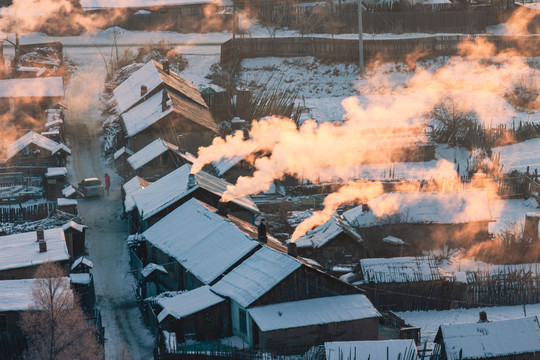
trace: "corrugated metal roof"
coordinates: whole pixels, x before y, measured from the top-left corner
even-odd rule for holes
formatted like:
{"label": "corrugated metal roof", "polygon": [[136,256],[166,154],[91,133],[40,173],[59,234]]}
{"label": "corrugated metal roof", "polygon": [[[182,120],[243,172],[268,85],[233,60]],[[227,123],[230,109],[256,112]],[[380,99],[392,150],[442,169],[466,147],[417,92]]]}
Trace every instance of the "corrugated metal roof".
{"label": "corrugated metal roof", "polygon": [[396,340],[355,341],[329,342],[324,343],[326,356],[326,360],[341,360],[348,357],[352,353],[356,360],[396,359],[407,360],[418,360],[417,349],[413,339],[398,339]]}
{"label": "corrugated metal roof", "polygon": [[210,286],[203,286],[196,289],[176,295],[172,297],[162,297],[157,299],[157,303],[164,309],[158,314],[158,321],[161,322],[169,315],[177,319],[183,318],[201,311],[215,305],[225,301],[225,299],[210,291]]}
{"label": "corrugated metal roof", "polygon": [[394,258],[386,258],[364,259],[360,259],[360,266],[362,270],[363,278],[365,281],[373,283],[399,283],[408,282],[431,281],[441,280],[440,274],[433,258],[427,257],[398,257]]}
{"label": "corrugated metal roof", "polygon": [[365,295],[359,294],[326,297],[275,304],[251,308],[248,312],[256,323],[261,331],[272,331],[282,329],[286,329],[350,321],[377,317],[381,316]]}
{"label": "corrugated metal roof", "polygon": [[175,259],[185,268],[205,284],[209,284],[258,246],[257,242],[253,241],[238,229],[229,221],[212,212],[195,199],[191,199],[170,213],[143,233],[144,238],[151,244]]}
{"label": "corrugated metal roof", "polygon": [[271,249],[267,247],[263,247],[239,265],[226,275],[212,287],[213,291],[223,296],[231,298],[243,307],[247,307],[257,300],[301,266],[299,261],[290,256]]}
{"label": "corrugated metal roof", "polygon": [[[540,352],[540,328],[537,317],[531,317],[491,322],[445,325],[441,325],[437,334],[435,341],[439,342],[443,340],[448,360],[454,360],[481,359],[523,354],[536,352]],[[462,357],[459,356],[461,351]]]}

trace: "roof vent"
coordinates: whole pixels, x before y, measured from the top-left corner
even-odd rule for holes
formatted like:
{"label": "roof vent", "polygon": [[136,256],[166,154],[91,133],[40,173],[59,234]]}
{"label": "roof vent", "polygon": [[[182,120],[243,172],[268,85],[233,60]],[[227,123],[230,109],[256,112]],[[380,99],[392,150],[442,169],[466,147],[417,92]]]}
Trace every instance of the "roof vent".
{"label": "roof vent", "polygon": [[147,93],[148,89],[146,85],[141,85],[140,93],[141,97],[143,96]]}
{"label": "roof vent", "polygon": [[39,227],[39,229],[38,227],[36,231],[37,237],[37,241],[44,241],[44,231],[43,227]]}

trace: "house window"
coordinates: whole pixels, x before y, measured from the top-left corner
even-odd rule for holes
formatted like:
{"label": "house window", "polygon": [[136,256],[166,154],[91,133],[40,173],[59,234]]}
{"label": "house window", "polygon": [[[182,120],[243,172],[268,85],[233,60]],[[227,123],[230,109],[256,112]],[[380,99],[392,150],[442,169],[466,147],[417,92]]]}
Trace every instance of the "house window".
{"label": "house window", "polygon": [[2,331],[6,331],[7,329],[7,315],[0,315],[0,332]]}
{"label": "house window", "polygon": [[239,329],[242,334],[247,335],[247,322],[246,311],[242,309],[239,309]]}

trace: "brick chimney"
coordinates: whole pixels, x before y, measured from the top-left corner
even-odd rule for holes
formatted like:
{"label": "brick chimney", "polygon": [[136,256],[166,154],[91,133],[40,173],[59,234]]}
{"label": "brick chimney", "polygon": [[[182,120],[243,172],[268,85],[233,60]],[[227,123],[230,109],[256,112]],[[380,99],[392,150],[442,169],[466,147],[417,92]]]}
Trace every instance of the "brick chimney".
{"label": "brick chimney", "polygon": [[170,74],[170,65],[168,60],[166,59],[164,60],[163,60],[162,64],[163,70],[165,73]]}
{"label": "brick chimney", "polygon": [[539,236],[538,229],[540,218],[540,213],[531,212],[526,214],[524,228],[523,237],[525,242],[528,242],[534,244],[539,242]]}
{"label": "brick chimney", "polygon": [[293,242],[288,242],[287,245],[287,249],[288,255],[289,255],[296,258],[297,256],[297,245]]}
{"label": "brick chimney", "polygon": [[39,244],[39,252],[42,253],[47,251],[47,244],[45,240],[40,240],[38,244]]}
{"label": "brick chimney", "polygon": [[41,226],[37,228],[36,233],[37,235],[37,239],[38,243],[40,241],[44,241],[44,231],[43,226],[42,228]]}
{"label": "brick chimney", "polygon": [[170,105],[170,98],[169,98],[167,90],[164,89],[162,95],[163,93],[162,100],[162,112],[164,112],[169,109]]}
{"label": "brick chimney", "polygon": [[141,97],[145,95],[146,94],[148,90],[146,85],[141,85],[140,93]]}

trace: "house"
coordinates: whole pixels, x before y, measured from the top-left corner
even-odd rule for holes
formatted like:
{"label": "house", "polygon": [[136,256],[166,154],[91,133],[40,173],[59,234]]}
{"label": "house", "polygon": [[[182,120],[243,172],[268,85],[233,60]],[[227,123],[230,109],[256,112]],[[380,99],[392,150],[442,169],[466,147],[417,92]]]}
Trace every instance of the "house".
{"label": "house", "polygon": [[369,256],[367,245],[359,234],[343,219],[333,215],[329,220],[313,229],[309,231],[303,236],[295,240],[297,247],[299,256],[310,258],[330,268],[334,265],[351,264],[356,263],[360,259]]}
{"label": "house", "polygon": [[[136,190],[137,186],[135,182],[131,196],[134,206],[128,214],[128,221],[141,231],[147,229],[176,208],[191,198],[195,198],[217,208],[220,204],[221,197],[230,183],[201,171],[193,177],[190,173],[191,165],[186,164],[146,187]],[[231,201],[227,205],[228,214],[253,223],[255,216],[259,214],[259,209],[248,195]],[[126,211],[132,206],[127,193],[125,203],[129,202],[126,207]]]}
{"label": "house", "polygon": [[354,360],[387,359],[418,360],[418,354],[415,342],[411,339],[398,339],[396,340],[362,341],[345,341],[325,342],[324,347],[326,356],[326,360]]}
{"label": "house", "polygon": [[529,317],[498,321],[445,325],[440,326],[435,338],[432,359],[442,360],[495,359],[499,360],[522,359],[540,359],[540,327],[538,317]]}
{"label": "house", "polygon": [[88,227],[84,225],[79,224],[73,221],[69,221],[69,222],[63,225],[62,228],[64,232],[66,244],[70,255],[72,259],[76,258],[81,257],[85,254],[85,232]]}
{"label": "house", "polygon": [[[94,15],[101,15],[105,17],[114,19],[114,15],[118,15],[120,12],[125,15],[113,24],[109,24],[109,26],[115,25],[130,30],[137,30],[156,31],[156,29],[192,32],[204,31],[208,25],[213,24],[219,28],[219,24],[214,24],[218,21],[210,21],[223,6],[224,3],[232,3],[229,1],[207,0],[153,0],[119,1],[112,2],[104,0],[79,0],[83,10]],[[223,19],[218,22],[222,23]],[[221,31],[216,29],[213,31]]]}
{"label": "house", "polygon": [[8,235],[0,237],[0,280],[28,279],[33,277],[36,269],[40,265],[46,262],[53,262],[65,267],[69,263],[70,257],[66,243],[64,232],[62,228],[55,228],[46,230],[40,229],[37,231]]}
{"label": "house", "polygon": [[209,286],[205,285],[196,289],[171,296],[163,297],[159,297],[154,300],[155,305],[152,309],[152,314],[150,323],[150,327],[155,331],[158,327],[162,330],[176,334],[176,340],[181,343],[188,340],[209,341],[227,337],[231,335],[230,323],[230,308],[225,299],[217,295],[211,291]]}
{"label": "house", "polygon": [[489,204],[487,191],[467,191],[443,193],[429,192],[393,192],[384,194],[363,205],[344,212],[343,217],[368,243],[370,247],[375,254],[383,252],[387,246],[382,240],[389,235],[394,235],[409,245],[406,252],[414,256],[421,250],[435,249],[445,245],[451,247],[467,247],[477,241],[484,240],[489,237],[488,224],[493,221]]}
{"label": "house", "polygon": [[183,157],[177,152],[179,151],[178,147],[168,142],[161,139],[157,139],[152,142],[136,153],[127,158],[126,160],[130,167],[130,173],[146,179],[152,179],[159,178],[166,175],[173,170],[186,163]]}
{"label": "house", "polygon": [[254,241],[237,228],[228,220],[216,214],[197,200],[191,199],[174,210],[142,234],[146,245],[146,254],[141,254],[144,259],[144,264],[152,263],[162,265],[168,273],[168,277],[163,277],[162,283],[156,284],[158,293],[167,290],[188,290],[214,283],[223,274],[229,271],[258,248],[258,242]]}
{"label": "house", "polygon": [[171,71],[168,64],[162,65],[154,61],[150,61],[123,82],[113,91],[118,111],[121,115],[121,122],[127,141],[127,147],[134,151],[138,151],[159,137],[190,152],[196,152],[200,146],[207,146],[218,133],[218,128],[209,109],[196,86]]}
{"label": "house", "polygon": [[361,294],[353,294],[349,295],[340,295],[281,303],[250,308],[247,313],[252,320],[253,346],[263,351],[268,351],[273,353],[296,354],[303,353],[315,345],[330,341],[371,340],[377,340],[380,314],[365,296]]}
{"label": "house", "polygon": [[466,292],[466,285],[462,283],[453,281],[453,277],[448,276],[445,272],[438,268],[433,257],[398,257],[396,258],[381,258],[361,259],[354,274],[344,275],[342,279],[349,281],[361,288],[377,308],[399,311],[435,309],[440,310],[455,307],[458,301],[462,300]]}
{"label": "house", "polygon": [[[229,299],[231,308],[232,333],[242,338],[251,346],[257,346],[258,329],[253,326],[253,320],[249,314],[248,310],[255,307],[280,303],[338,295],[359,294],[360,290],[308,265],[299,259],[264,246],[252,255],[230,271],[211,287],[212,292]],[[372,339],[377,338],[376,333]]]}
{"label": "house", "polygon": [[44,175],[49,167],[64,167],[66,164],[66,156],[71,155],[71,151],[64,143],[58,143],[44,136],[32,131],[31,131],[10,144],[7,149],[4,159],[0,164],[0,169],[3,168],[8,172],[19,171],[29,175]]}

